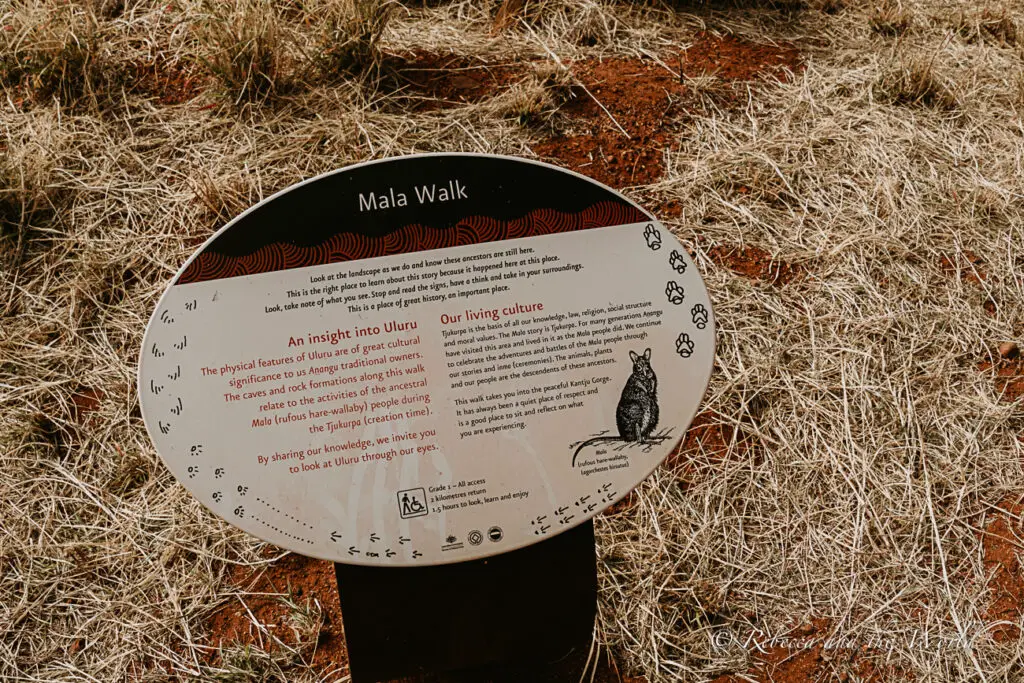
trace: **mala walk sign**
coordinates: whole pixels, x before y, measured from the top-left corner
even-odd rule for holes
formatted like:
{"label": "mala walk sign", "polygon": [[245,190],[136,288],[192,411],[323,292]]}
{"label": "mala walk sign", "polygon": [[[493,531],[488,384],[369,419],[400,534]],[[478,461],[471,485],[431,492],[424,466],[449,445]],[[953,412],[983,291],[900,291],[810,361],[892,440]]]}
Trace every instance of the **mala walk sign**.
{"label": "mala walk sign", "polygon": [[178,479],[213,512],[255,536],[304,555],[364,566],[421,566],[464,562],[524,548],[583,524],[622,498],[673,452],[697,410],[710,376],[714,353],[714,320],[706,288],[685,249],[655,218],[617,193],[580,175],[536,162],[487,155],[441,154],[404,157],[356,165],[300,183],[254,206],[211,237],[185,264],[161,298],[146,331],[138,372],[142,414],[159,454]]}

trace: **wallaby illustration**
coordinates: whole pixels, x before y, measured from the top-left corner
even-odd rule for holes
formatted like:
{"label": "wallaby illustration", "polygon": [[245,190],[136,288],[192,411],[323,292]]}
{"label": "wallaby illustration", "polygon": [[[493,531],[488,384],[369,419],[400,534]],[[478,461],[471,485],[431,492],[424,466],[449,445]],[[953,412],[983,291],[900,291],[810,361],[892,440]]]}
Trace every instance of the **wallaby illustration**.
{"label": "wallaby illustration", "polygon": [[651,349],[647,348],[641,356],[631,350],[629,354],[633,364],[633,370],[622,391],[616,411],[616,419],[619,436],[605,436],[592,438],[579,445],[573,455],[572,466],[574,466],[577,455],[584,447],[598,442],[611,441],[642,443],[647,441],[657,425],[659,417],[659,410],[656,393],[657,385],[657,378],[650,364]]}

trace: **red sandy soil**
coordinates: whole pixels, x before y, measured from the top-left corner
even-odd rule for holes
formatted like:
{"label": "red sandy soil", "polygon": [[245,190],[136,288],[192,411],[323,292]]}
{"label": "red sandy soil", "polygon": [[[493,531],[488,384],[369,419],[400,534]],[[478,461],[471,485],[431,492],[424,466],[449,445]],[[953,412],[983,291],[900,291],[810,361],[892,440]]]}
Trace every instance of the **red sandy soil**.
{"label": "red sandy soil", "polygon": [[952,274],[957,273],[962,280],[979,284],[988,277],[982,267],[984,263],[982,259],[971,251],[965,251],[958,257],[945,255],[940,258],[940,267],[946,272]]}
{"label": "red sandy soil", "polygon": [[[249,615],[250,611],[260,625],[288,646],[297,645],[296,634],[289,625],[291,609],[280,600],[279,595],[289,596],[300,605],[319,603],[325,620],[315,644],[307,654],[313,665],[323,672],[333,672],[340,679],[347,671],[347,659],[337,587],[332,563],[293,554],[289,554],[254,573],[240,566],[231,572],[230,583],[246,593],[275,594],[262,596],[244,595],[242,601],[236,598],[212,614],[208,620],[211,647],[235,645],[260,645],[264,650],[273,651],[274,643],[256,627]],[[215,649],[210,652],[206,664],[216,664],[220,657]]]}
{"label": "red sandy soil", "polygon": [[783,261],[774,259],[767,251],[754,247],[740,247],[714,246],[707,252],[713,262],[753,281],[765,281],[771,284],[785,285],[807,275],[804,267],[798,264],[790,264]]}
{"label": "red sandy soil", "polygon": [[692,458],[698,458],[702,461],[720,462],[726,458],[730,444],[736,443],[736,455],[742,458],[759,457],[760,445],[754,438],[726,422],[722,416],[712,411],[703,411],[694,418],[685,437],[677,450],[666,459],[665,466],[674,469],[678,468],[678,473],[684,483],[690,483],[694,475],[692,462]]}
{"label": "red sandy soil", "polygon": [[997,642],[1015,641],[1021,637],[1021,629],[1016,625],[1024,615],[1024,567],[1021,563],[1020,555],[1024,547],[1024,524],[1021,519],[1024,514],[1024,497],[1019,496],[1006,499],[998,507],[998,512],[986,526],[982,537],[983,561],[990,592],[989,606],[984,616],[987,623],[1006,621],[1015,623],[999,624],[991,628],[990,633]]}
{"label": "red sandy soil", "polygon": [[[659,179],[664,171],[663,159],[665,151],[671,148],[675,118],[695,101],[695,96],[678,74],[679,69],[687,77],[715,76],[721,83],[750,80],[763,76],[786,78],[785,69],[796,70],[799,64],[799,53],[794,47],[786,45],[760,45],[734,37],[700,33],[690,47],[676,55],[664,55],[662,60],[671,70],[650,60],[627,58],[582,61],[572,65],[573,75],[584,85],[573,87],[574,97],[562,107],[561,112],[589,128],[584,134],[558,137],[532,146],[537,154],[614,187],[622,187],[650,183]],[[739,106],[741,99],[728,88],[717,88],[715,96],[721,106]]]}
{"label": "red sandy soil", "polygon": [[71,403],[71,416],[74,421],[82,423],[88,418],[88,414],[98,410],[104,397],[104,393],[100,390],[95,388],[80,385],[70,397]]}
{"label": "red sandy soil", "polygon": [[978,364],[978,369],[983,372],[987,372],[995,368],[996,377],[995,382],[997,391],[1001,394],[1002,399],[1012,403],[1024,395],[1024,360],[1016,343],[1004,342],[997,347],[990,357]]}
{"label": "red sandy soil", "polygon": [[460,104],[479,102],[489,98],[502,88],[520,78],[524,71],[523,64],[491,64],[478,58],[461,55],[444,55],[423,51],[417,51],[403,55],[390,56],[385,62],[384,71],[387,76],[386,83],[402,101],[403,106],[415,111],[430,111]]}
{"label": "red sandy soil", "polygon": [[194,69],[180,62],[172,62],[162,59],[152,59],[145,61],[140,61],[129,64],[127,68],[128,76],[128,90],[140,94],[155,98],[159,105],[173,105],[187,102],[198,95],[205,84],[205,78]]}

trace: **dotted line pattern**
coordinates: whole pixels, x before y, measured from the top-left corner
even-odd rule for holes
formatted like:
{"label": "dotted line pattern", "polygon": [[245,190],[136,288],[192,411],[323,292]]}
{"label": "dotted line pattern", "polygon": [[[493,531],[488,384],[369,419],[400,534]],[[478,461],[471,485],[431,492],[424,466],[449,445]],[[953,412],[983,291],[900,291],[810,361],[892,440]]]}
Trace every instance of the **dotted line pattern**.
{"label": "dotted line pattern", "polygon": [[285,513],[266,501],[257,496],[256,500],[262,503],[271,509],[277,514],[282,515],[303,526],[312,530],[314,527],[294,517],[287,513]]}
{"label": "dotted line pattern", "polygon": [[314,541],[305,538],[299,537],[284,531],[273,525],[268,523],[253,515],[252,518],[256,521],[273,530],[292,539],[312,545],[314,545]]}

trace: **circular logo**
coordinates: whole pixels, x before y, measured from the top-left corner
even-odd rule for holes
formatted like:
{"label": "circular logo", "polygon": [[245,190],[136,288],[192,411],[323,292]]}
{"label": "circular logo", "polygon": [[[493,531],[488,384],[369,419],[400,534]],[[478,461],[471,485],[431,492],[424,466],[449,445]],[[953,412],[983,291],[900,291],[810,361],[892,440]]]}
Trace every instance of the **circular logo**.
{"label": "circular logo", "polygon": [[493,542],[498,542],[502,540],[503,536],[503,530],[499,527],[495,526],[488,529],[488,538]]}
{"label": "circular logo", "polygon": [[467,539],[470,544],[474,546],[477,546],[481,544],[483,540],[483,534],[478,530],[474,530],[469,533]]}

